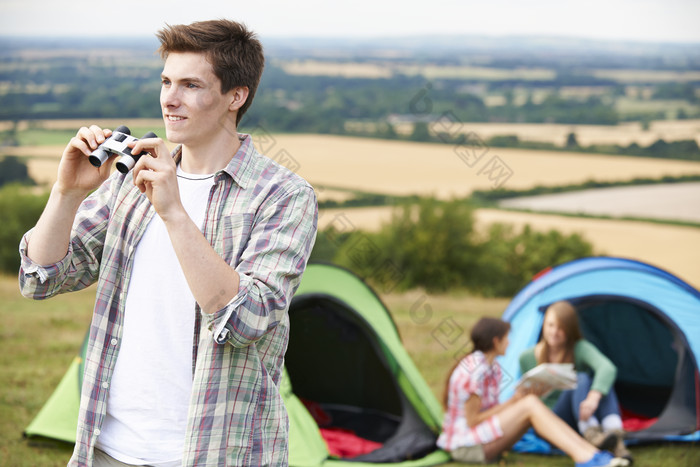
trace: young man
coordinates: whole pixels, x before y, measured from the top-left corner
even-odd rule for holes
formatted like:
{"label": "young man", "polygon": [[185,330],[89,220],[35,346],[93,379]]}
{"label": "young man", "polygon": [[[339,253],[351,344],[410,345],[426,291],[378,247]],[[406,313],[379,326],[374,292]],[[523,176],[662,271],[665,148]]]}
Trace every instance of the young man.
{"label": "young man", "polygon": [[96,126],[80,129],[64,150],[51,196],[37,225],[22,238],[20,284],[23,295],[38,299],[83,288],[97,281],[96,302],[90,330],[75,451],[69,465],[235,466],[287,464],[288,420],[278,389],[288,338],[288,306],[306,265],[316,235],[317,205],[312,187],[301,178],[256,152],[249,136],[236,132],[240,119],[252,101],[265,63],[260,42],[245,27],[235,22],[220,20],[168,27],[158,33],[163,64],[161,103],[168,141],[180,144],[172,155],[161,138],[144,139],[132,144],[134,154],[146,149],[153,157],[142,157],[129,174],[110,173],[111,159],[97,170],[86,157],[111,134]]}

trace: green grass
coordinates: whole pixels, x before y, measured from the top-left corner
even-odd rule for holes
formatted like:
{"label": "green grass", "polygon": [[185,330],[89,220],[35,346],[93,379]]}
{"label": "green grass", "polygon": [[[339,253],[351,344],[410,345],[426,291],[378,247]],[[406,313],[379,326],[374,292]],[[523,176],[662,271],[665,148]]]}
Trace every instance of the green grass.
{"label": "green grass", "polygon": [[57,130],[35,129],[29,129],[17,132],[20,145],[25,146],[61,145],[66,145],[77,132],[78,128],[74,130]]}
{"label": "green grass", "polygon": [[53,391],[77,353],[90,321],[94,296],[94,289],[73,294],[60,296],[46,301],[34,301],[23,298],[19,293],[16,277],[2,276],[0,281],[0,353],[0,462],[2,466],[54,466],[66,465],[72,451],[72,446],[51,442],[31,443],[23,437],[23,431]]}
{"label": "green grass", "polygon": [[[17,133],[20,145],[23,146],[41,146],[66,145],[75,135],[79,128],[68,130],[60,130],[40,129],[35,128],[31,129],[23,130]],[[137,127],[131,127],[130,130],[132,135],[139,138],[151,130],[161,137],[165,138],[165,130],[163,126],[153,128]]]}
{"label": "green grass", "polygon": [[[65,466],[72,451],[72,446],[48,440],[26,440],[21,433],[37,413],[60,380],[79,348],[89,323],[94,297],[94,289],[60,296],[44,301],[30,301],[19,295],[16,277],[0,276],[0,424],[0,466]],[[508,299],[485,299],[462,294],[430,296],[412,290],[412,293],[384,295],[382,299],[392,311],[407,349],[436,396],[440,397],[446,373],[468,343],[468,329],[481,315],[500,316],[508,302]],[[636,467],[671,467],[700,465],[700,450],[697,444],[660,444],[632,448]],[[540,466],[571,466],[572,462],[564,456],[539,456],[524,454],[507,453],[500,465],[531,467]]]}

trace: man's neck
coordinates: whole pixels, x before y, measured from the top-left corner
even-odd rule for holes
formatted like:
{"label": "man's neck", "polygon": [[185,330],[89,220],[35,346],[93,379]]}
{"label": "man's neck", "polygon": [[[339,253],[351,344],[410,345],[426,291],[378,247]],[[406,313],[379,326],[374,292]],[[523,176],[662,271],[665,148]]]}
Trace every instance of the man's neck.
{"label": "man's neck", "polygon": [[212,174],[226,167],[241,146],[241,142],[236,132],[234,132],[231,138],[226,138],[222,141],[214,142],[201,146],[190,146],[183,144],[182,149],[180,165],[183,171],[193,174]]}

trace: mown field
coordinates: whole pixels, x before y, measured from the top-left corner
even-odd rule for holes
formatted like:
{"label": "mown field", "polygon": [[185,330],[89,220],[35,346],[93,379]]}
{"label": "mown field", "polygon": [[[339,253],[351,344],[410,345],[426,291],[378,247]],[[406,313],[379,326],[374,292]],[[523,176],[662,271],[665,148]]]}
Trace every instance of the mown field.
{"label": "mown field", "polygon": [[[0,276],[0,358],[2,362],[0,369],[0,447],[0,465],[15,467],[64,466],[71,455],[71,446],[46,440],[28,440],[23,438],[22,432],[36,414],[51,393],[78,351],[89,322],[94,298],[94,287],[79,293],[60,296],[41,302],[30,301],[20,296],[15,276]],[[456,353],[466,342],[466,330],[481,316],[500,316],[507,303],[508,299],[485,299],[464,294],[428,295],[417,290],[401,294],[385,294],[381,297],[394,317],[405,345],[436,397],[440,397],[446,373],[451,366]],[[636,460],[635,465],[641,467],[671,467],[700,465],[700,448],[694,444],[656,444],[631,448]],[[570,460],[561,456],[539,456],[509,453],[500,464],[527,467],[545,466],[549,467],[573,465]],[[448,345],[435,337],[446,320],[453,320],[465,329],[464,333]],[[416,309],[426,310],[429,306],[432,314],[418,324],[414,318]]]}

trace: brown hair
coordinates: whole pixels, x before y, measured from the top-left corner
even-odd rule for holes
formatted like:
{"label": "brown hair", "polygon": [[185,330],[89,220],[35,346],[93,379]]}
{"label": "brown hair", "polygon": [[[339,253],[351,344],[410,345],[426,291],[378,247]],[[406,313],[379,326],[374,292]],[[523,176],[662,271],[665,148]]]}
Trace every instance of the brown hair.
{"label": "brown hair", "polygon": [[221,82],[221,92],[225,93],[237,87],[247,87],[249,93],[246,101],[237,113],[236,125],[238,125],[243,115],[251,105],[262,75],[264,64],[263,46],[254,33],[248,30],[244,25],[233,21],[221,19],[195,22],[188,25],[168,25],[156,34],[161,43],[158,50],[162,58],[166,59],[170,53],[185,52],[193,52],[204,53],[211,64],[214,72]]}
{"label": "brown hair", "polygon": [[[559,301],[550,305],[547,309],[545,315],[552,313],[556,318],[560,328],[562,329],[566,338],[566,350],[563,362],[573,362],[573,350],[575,345],[582,337],[579,324],[577,312],[573,305],[567,301]],[[547,362],[550,349],[548,344],[541,335],[540,340],[543,345],[541,354],[538,359],[538,363],[542,363]]]}
{"label": "brown hair", "polygon": [[[470,337],[473,347],[470,353],[476,351],[487,352],[494,349],[494,338],[503,338],[509,332],[511,327],[510,323],[497,318],[481,317],[471,329]],[[457,367],[462,361],[461,357],[451,368],[447,375],[447,379],[444,386],[443,397],[443,405],[447,407],[449,388],[449,381],[453,373]]]}

